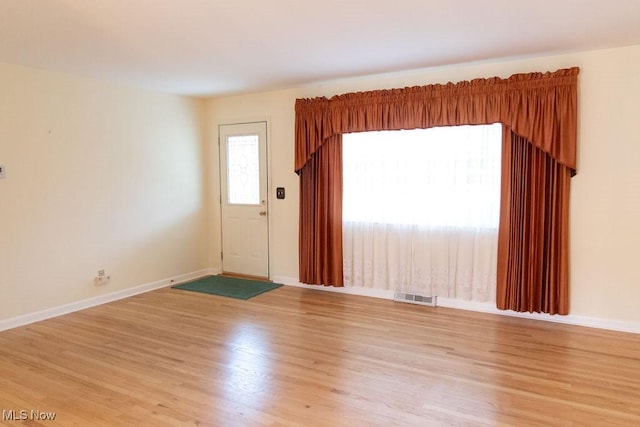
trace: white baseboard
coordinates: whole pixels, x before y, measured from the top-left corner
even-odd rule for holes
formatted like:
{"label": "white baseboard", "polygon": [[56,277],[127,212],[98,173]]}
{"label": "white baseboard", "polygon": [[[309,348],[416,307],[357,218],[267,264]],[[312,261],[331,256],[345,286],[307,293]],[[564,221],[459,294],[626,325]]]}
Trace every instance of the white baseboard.
{"label": "white baseboard", "polygon": [[174,285],[208,275],[213,275],[218,274],[217,269],[210,268],[167,278],[102,295],[71,303],[3,320],[0,321],[0,331],[11,329],[81,310],[154,290]]}
{"label": "white baseboard", "polygon": [[[523,313],[511,311],[499,310],[491,303],[482,303],[437,297],[437,306],[515,317],[581,326],[616,331],[640,334],[640,323],[636,322],[607,319],[576,315],[553,315],[537,313]],[[296,278],[277,276],[272,281],[286,285],[321,291],[325,291],[393,300],[394,295],[393,291],[356,287],[339,287],[308,285],[300,283]]]}
{"label": "white baseboard", "polygon": [[439,306],[508,316],[566,324],[625,332],[636,333],[640,333],[640,323],[636,322],[607,319],[576,315],[551,315],[543,313],[526,313],[516,312],[509,310],[500,310],[496,308],[494,304],[441,298],[439,297],[437,301]]}
{"label": "white baseboard", "polygon": [[274,283],[278,283],[286,285],[322,291],[371,297],[385,299],[393,299],[394,292],[392,291],[367,288],[357,287],[343,287],[323,286],[303,284],[292,278],[288,277],[277,276],[272,279]]}
{"label": "white baseboard", "polygon": [[[0,320],[0,331],[11,329],[110,302],[195,279],[202,276],[220,274],[216,268],[209,268],[156,281],[83,300],[3,320]],[[492,303],[482,303],[444,298],[438,297],[437,306],[508,316],[538,320],[617,331],[640,334],[640,323],[636,322],[607,319],[576,315],[561,316],[536,313],[523,313],[499,310]],[[394,291],[357,287],[328,287],[302,284],[297,279],[283,276],[274,276],[272,280],[276,283],[315,290],[393,300]]]}

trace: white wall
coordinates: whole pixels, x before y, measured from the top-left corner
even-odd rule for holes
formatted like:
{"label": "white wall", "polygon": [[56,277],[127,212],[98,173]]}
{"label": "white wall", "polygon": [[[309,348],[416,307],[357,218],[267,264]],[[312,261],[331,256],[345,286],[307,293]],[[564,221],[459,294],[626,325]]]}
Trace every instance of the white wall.
{"label": "white wall", "polygon": [[[202,124],[202,102],[183,97],[154,93],[22,67],[0,65],[0,164],[6,167],[6,177],[0,180],[0,320],[83,300],[207,268],[203,175],[204,167]],[[107,285],[98,288],[92,281],[98,269],[105,269],[112,278]]]}
{"label": "white wall", "polygon": [[[507,77],[516,72],[548,71],[575,66],[582,68],[579,78],[579,126],[578,175],[573,178],[571,202],[571,314],[614,321],[640,322],[640,310],[636,307],[640,297],[640,269],[638,265],[637,247],[640,235],[640,168],[636,165],[640,157],[640,121],[637,116],[640,109],[640,46],[546,57],[450,67],[338,81],[286,90],[213,99],[208,102],[207,113],[210,148],[216,143],[218,124],[266,118],[270,121],[271,199],[271,235],[272,277],[297,279],[298,179],[293,170],[294,146],[294,104],[296,98],[334,95],[347,92],[441,83],[493,76]],[[219,267],[219,220],[216,206],[211,206],[210,259],[213,267]],[[273,194],[277,185],[287,187],[286,200],[275,200]],[[218,189],[217,174],[213,173],[209,181],[215,199]],[[208,155],[212,165],[217,164],[217,150],[211,149]]]}

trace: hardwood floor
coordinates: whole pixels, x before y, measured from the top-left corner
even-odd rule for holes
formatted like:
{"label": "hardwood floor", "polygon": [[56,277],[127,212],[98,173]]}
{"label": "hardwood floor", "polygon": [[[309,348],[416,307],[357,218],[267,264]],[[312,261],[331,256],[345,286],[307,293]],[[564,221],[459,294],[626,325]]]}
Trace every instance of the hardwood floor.
{"label": "hardwood floor", "polygon": [[[303,426],[560,425],[640,425],[640,336],[509,317],[396,303],[384,300],[294,288],[285,286],[246,301],[166,288],[72,314],[0,333],[0,408],[6,425],[20,424],[6,418],[25,416],[24,425],[100,426],[105,425],[140,426]],[[55,420],[35,420],[51,412],[55,413]]]}

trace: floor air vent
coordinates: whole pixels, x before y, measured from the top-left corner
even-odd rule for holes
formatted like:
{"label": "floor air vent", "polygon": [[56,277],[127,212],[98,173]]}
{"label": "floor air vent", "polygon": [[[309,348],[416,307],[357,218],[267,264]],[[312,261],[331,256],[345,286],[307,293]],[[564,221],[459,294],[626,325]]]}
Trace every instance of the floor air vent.
{"label": "floor air vent", "polygon": [[413,294],[395,292],[394,297],[394,301],[401,302],[417,304],[431,306],[436,306],[436,302],[437,298],[436,296],[425,296]]}

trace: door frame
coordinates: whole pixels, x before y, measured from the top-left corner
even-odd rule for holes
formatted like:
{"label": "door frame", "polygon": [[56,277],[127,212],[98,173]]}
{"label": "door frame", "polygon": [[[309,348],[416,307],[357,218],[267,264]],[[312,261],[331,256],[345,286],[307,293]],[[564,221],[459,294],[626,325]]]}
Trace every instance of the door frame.
{"label": "door frame", "polygon": [[[223,254],[223,247],[224,229],[222,214],[222,197],[223,191],[222,187],[223,183],[222,175],[223,171],[222,165],[221,128],[224,126],[247,125],[254,124],[264,124],[265,128],[265,136],[266,172],[265,176],[266,182],[267,216],[267,275],[267,279],[271,279],[272,266],[271,247],[271,204],[272,202],[270,184],[271,180],[271,166],[270,143],[269,145],[271,127],[269,118],[257,118],[254,120],[232,120],[222,121],[217,124],[217,136],[218,148],[217,152],[218,176],[218,193],[217,197],[218,201],[219,215],[218,228],[220,232],[218,259],[220,267],[220,274],[224,273]],[[257,277],[255,276],[245,275],[245,277]]]}

